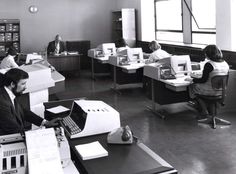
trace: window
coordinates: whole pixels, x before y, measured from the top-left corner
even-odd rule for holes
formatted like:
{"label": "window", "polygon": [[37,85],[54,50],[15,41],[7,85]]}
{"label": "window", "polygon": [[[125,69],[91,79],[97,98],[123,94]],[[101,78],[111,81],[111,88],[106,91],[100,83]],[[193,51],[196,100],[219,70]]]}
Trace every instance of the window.
{"label": "window", "polygon": [[216,7],[215,0],[192,0],[192,15],[193,13],[192,20],[192,41],[193,43],[202,44],[215,44],[216,40],[216,13],[215,11]]}
{"label": "window", "polygon": [[[185,34],[185,37],[192,38],[192,43],[199,44],[215,44],[216,40],[216,0],[191,0],[190,5],[186,6],[185,10],[184,12],[182,6],[186,5],[186,0],[155,0],[155,23],[156,39],[159,40],[172,41],[183,42],[183,35]],[[183,19],[190,19],[188,18],[183,18],[182,14],[191,16],[190,20],[184,22],[191,24],[189,29],[192,34],[183,33]]]}
{"label": "window", "polygon": [[183,38],[182,21],[182,9],[181,0],[156,0],[155,3],[156,31],[156,39],[160,40],[175,41],[179,42],[183,42]]}

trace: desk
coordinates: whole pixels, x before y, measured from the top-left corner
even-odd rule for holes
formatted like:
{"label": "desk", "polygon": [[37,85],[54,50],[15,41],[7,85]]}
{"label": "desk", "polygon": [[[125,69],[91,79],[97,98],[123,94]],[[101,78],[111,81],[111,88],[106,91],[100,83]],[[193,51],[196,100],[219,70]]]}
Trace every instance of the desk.
{"label": "desk", "polygon": [[[71,148],[71,154],[72,158],[75,162],[75,164],[79,171],[83,174],[117,174],[142,174],[146,173],[151,174],[157,173],[168,174],[177,173],[177,170],[176,170],[158,155],[141,142],[137,141],[131,145],[115,145],[107,144],[107,134],[102,134],[98,135],[68,140]],[[95,141],[99,141],[102,146],[108,151],[108,156],[106,157],[83,161],[80,157],[78,153],[75,148],[76,145],[86,143],[92,142]],[[44,103],[45,109],[61,105],[66,107],[71,106],[73,100],[65,100],[63,101],[58,101],[54,102]],[[47,119],[47,114],[45,111],[45,116]]]}
{"label": "desk", "polygon": [[92,58],[91,59],[91,73],[92,79],[96,80],[95,79],[95,75],[99,75],[97,74],[104,75],[110,75],[110,67],[108,63],[109,57],[110,56],[97,56],[96,53],[96,49],[91,49],[89,50],[88,51],[88,57]]}
{"label": "desk", "polygon": [[79,71],[80,73],[80,58],[81,54],[75,54],[71,55],[57,55],[59,56],[53,55],[48,55],[47,59],[49,63],[53,66],[54,66],[57,71]]}
{"label": "desk", "polygon": [[183,80],[187,77],[183,77],[182,79],[179,79],[179,83],[176,83],[176,79],[172,80],[167,80],[159,79],[158,74],[159,74],[158,69],[155,64],[149,64],[151,65],[146,65],[144,68],[144,76],[146,76],[148,85],[147,86],[147,97],[151,99],[152,101],[152,106],[151,110],[158,114],[161,118],[164,118],[165,116],[161,114],[156,112],[155,106],[155,102],[156,103],[160,105],[170,104],[189,101],[189,96],[187,88],[187,86],[191,83]]}
{"label": "desk", "polygon": [[146,63],[130,63],[130,65],[119,65],[118,61],[116,56],[110,56],[109,59],[109,64],[111,64],[113,68],[113,86],[114,90],[117,90],[117,84],[122,85],[129,84],[133,84],[142,83],[143,73],[143,68],[145,64]]}
{"label": "desk", "polygon": [[[81,173],[86,174],[84,173],[93,174],[128,174],[147,173],[151,174],[158,173],[177,173],[177,171],[160,157],[145,145],[138,141],[130,145],[115,145],[107,144],[107,134],[98,135],[82,138],[70,140],[69,141],[73,154],[72,159],[74,159],[76,165]],[[102,146],[108,151],[108,156],[106,157],[89,160],[82,160],[79,155],[75,148],[76,145],[80,144],[93,142],[94,141],[99,141]]]}

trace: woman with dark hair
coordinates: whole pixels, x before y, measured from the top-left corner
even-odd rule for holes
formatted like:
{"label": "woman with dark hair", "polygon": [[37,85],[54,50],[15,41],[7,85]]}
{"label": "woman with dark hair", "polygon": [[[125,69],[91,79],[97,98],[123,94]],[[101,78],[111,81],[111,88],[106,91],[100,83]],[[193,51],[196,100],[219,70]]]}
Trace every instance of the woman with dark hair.
{"label": "woman with dark hair", "polygon": [[2,60],[0,65],[0,69],[13,68],[18,68],[18,66],[16,62],[15,63],[15,58],[18,53],[16,49],[13,47],[9,47],[7,54],[7,56]]}
{"label": "woman with dark hair", "polygon": [[201,115],[204,116],[208,115],[208,114],[205,103],[200,99],[196,98],[196,94],[202,95],[213,96],[217,96],[219,93],[219,91],[214,90],[212,87],[211,79],[215,76],[220,75],[227,75],[229,71],[229,66],[226,61],[224,61],[222,52],[221,51],[216,45],[207,45],[203,50],[207,59],[209,60],[207,62],[204,66],[203,70],[203,74],[201,78],[197,78],[189,79],[194,83],[189,87],[190,93],[190,97],[196,99],[201,109]]}
{"label": "woman with dark hair", "polygon": [[122,38],[118,40],[116,44],[117,49],[116,52],[118,53],[124,50],[129,49],[129,47],[125,39],[123,38]]}

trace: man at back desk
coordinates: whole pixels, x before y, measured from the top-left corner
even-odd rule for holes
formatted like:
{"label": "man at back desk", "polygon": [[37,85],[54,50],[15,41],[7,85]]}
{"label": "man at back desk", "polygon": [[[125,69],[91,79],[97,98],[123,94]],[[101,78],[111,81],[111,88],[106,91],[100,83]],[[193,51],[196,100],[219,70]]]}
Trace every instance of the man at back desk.
{"label": "man at back desk", "polygon": [[14,68],[9,70],[4,74],[0,74],[1,75],[0,98],[0,136],[3,135],[17,133],[23,133],[26,129],[26,122],[32,123],[38,126],[43,126],[50,127],[55,126],[59,123],[57,123],[60,119],[58,118],[48,121],[38,116],[29,110],[23,108],[18,102],[16,98],[16,96],[20,95],[26,88],[26,84],[28,77],[28,73],[22,70],[17,68]]}
{"label": "man at back desk", "polygon": [[63,41],[62,40],[61,36],[57,34],[54,41],[49,42],[47,49],[47,54],[56,55],[60,54],[65,51],[66,51],[65,45]]}

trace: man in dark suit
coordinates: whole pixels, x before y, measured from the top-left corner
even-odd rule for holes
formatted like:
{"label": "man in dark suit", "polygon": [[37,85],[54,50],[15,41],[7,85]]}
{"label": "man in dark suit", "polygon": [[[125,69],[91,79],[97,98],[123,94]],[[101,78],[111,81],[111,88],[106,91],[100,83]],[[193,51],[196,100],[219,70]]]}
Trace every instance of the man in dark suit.
{"label": "man in dark suit", "polygon": [[66,51],[66,49],[64,43],[63,44],[62,39],[60,35],[56,35],[55,40],[50,42],[49,43],[47,49],[47,54],[53,54],[51,55],[60,54],[62,52]]}
{"label": "man in dark suit", "polygon": [[20,69],[14,68],[8,71],[3,75],[2,73],[1,76],[0,98],[0,135],[3,135],[15,133],[24,133],[26,124],[26,122],[29,122],[34,124],[38,126],[45,126],[50,127],[55,126],[59,123],[57,123],[60,119],[58,118],[48,121],[38,116],[32,112],[23,108],[17,101],[17,100],[16,96],[20,95],[26,88],[26,83],[29,76],[27,75],[29,74],[24,71]]}

